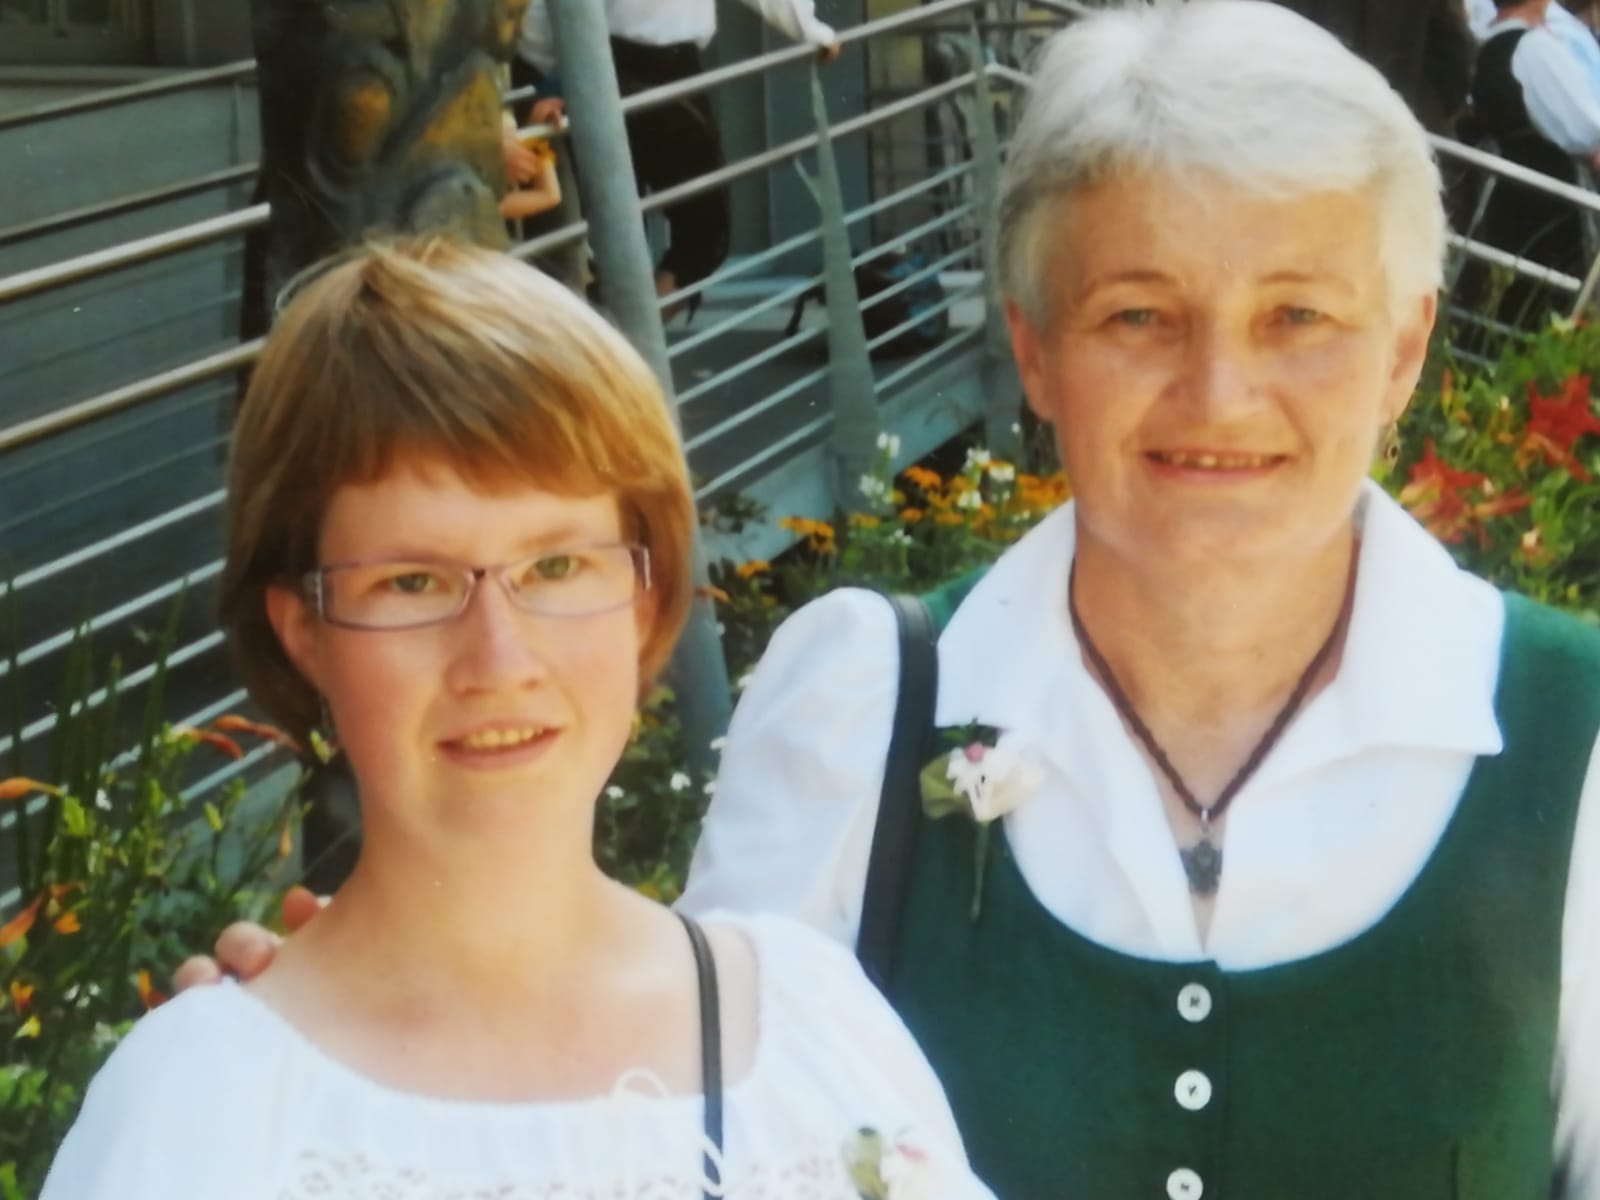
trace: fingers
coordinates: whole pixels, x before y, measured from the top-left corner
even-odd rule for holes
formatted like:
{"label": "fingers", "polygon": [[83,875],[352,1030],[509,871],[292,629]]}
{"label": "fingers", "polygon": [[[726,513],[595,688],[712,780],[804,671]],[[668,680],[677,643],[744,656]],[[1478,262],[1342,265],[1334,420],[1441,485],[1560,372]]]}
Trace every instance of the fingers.
{"label": "fingers", "polygon": [[840,57],[841,47],[838,42],[826,43],[818,48],[818,59],[825,64],[834,62]]}
{"label": "fingers", "polygon": [[326,897],[319,897],[306,888],[298,886],[290,889],[285,895],[281,905],[281,912],[285,928],[292,933],[306,925],[328,902]]}
{"label": "fingers", "polygon": [[223,976],[222,971],[214,959],[203,956],[193,956],[183,962],[173,976],[173,987],[175,992],[182,992],[196,986],[207,986],[220,982]]}
{"label": "fingers", "polygon": [[238,922],[227,927],[219,937],[215,948],[218,964],[227,972],[247,981],[259,975],[270,965],[276,954],[281,940],[261,926],[250,922]]}
{"label": "fingers", "polygon": [[529,124],[554,124],[560,121],[564,113],[564,100],[560,97],[547,97],[535,102],[531,108],[529,115]]}

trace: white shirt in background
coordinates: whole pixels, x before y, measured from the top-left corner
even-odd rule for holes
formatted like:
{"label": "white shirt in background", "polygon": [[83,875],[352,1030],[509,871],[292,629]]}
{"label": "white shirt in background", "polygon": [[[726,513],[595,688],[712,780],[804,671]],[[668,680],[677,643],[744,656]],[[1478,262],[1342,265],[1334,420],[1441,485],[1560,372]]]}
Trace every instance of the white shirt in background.
{"label": "white shirt in background", "polygon": [[[1520,18],[1496,23],[1489,31],[1484,44],[1513,30],[1528,30],[1512,54],[1511,69],[1520,86],[1531,122],[1540,133],[1568,153],[1586,160],[1600,151],[1600,71],[1593,76],[1585,70],[1576,53],[1548,26],[1532,26]],[[1579,25],[1583,36],[1593,44],[1594,38]]]}
{"label": "white shirt in background", "polygon": [[[704,48],[713,38],[717,30],[716,0],[602,0],[611,36],[646,45],[671,45],[689,42]],[[793,40],[819,46],[830,45],[838,39],[834,29],[816,17],[814,0],[742,0],[768,23]],[[531,0],[524,16],[517,48],[517,55],[547,74],[557,69],[555,47],[546,0]]]}

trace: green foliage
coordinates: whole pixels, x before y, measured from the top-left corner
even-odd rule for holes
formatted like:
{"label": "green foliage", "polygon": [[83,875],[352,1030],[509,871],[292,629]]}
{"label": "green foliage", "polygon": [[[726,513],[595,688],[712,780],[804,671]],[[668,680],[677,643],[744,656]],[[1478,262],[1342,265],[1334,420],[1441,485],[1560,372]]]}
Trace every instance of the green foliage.
{"label": "green foliage", "polygon": [[[0,781],[0,805],[19,816],[7,833],[23,905],[0,930],[0,1200],[36,1195],[54,1149],[75,1117],[85,1085],[133,1020],[161,998],[152,983],[234,919],[263,917],[283,879],[296,814],[289,799],[264,811],[248,811],[243,783],[236,780],[211,796],[198,815],[183,795],[184,786],[211,756],[241,757],[241,746],[221,730],[179,730],[159,721],[162,675],[151,684],[144,718],[133,735],[120,720],[117,663],[99,677],[87,637],[78,639],[68,656],[49,760],[50,781],[36,780],[17,775]],[[225,718],[221,729],[277,737],[275,730]],[[6,677],[19,678],[14,654]]]}

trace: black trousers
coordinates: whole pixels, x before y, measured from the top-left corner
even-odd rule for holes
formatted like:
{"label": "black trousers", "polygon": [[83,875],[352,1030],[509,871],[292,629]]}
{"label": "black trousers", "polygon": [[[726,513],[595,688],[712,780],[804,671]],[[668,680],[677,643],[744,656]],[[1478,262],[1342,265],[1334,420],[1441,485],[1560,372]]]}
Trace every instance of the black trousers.
{"label": "black trousers", "polygon": [[[709,96],[702,93],[628,117],[627,125],[630,153],[639,184],[645,192],[659,192],[723,167],[724,158]],[[658,270],[672,274],[678,287],[697,282],[711,274],[727,258],[730,234],[730,198],[727,186],[719,186],[663,208],[669,231],[669,247],[658,264]],[[624,96],[698,75],[703,68],[699,48],[691,43],[655,47],[612,37],[611,45],[621,90]]]}

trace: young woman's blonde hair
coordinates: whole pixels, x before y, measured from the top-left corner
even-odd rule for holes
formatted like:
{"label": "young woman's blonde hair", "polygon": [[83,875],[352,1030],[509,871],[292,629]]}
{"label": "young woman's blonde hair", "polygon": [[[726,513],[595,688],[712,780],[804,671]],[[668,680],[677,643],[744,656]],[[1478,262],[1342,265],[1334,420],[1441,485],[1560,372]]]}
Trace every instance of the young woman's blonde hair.
{"label": "young woman's blonde hair", "polygon": [[641,682],[647,682],[666,662],[690,606],[694,505],[677,436],[653,373],[622,336],[583,302],[545,275],[505,255],[444,238],[365,244],[315,273],[284,308],[260,358],[234,431],[228,486],[227,559],[221,584],[221,617],[243,682],[268,715],[301,737],[318,724],[321,700],[287,659],[267,619],[265,597],[271,586],[299,587],[302,575],[315,568],[322,518],[335,491],[343,485],[375,482],[400,461],[442,466],[489,493],[526,485],[576,497],[611,492],[618,500],[625,536],[646,546],[651,556],[651,621],[641,648]]}

